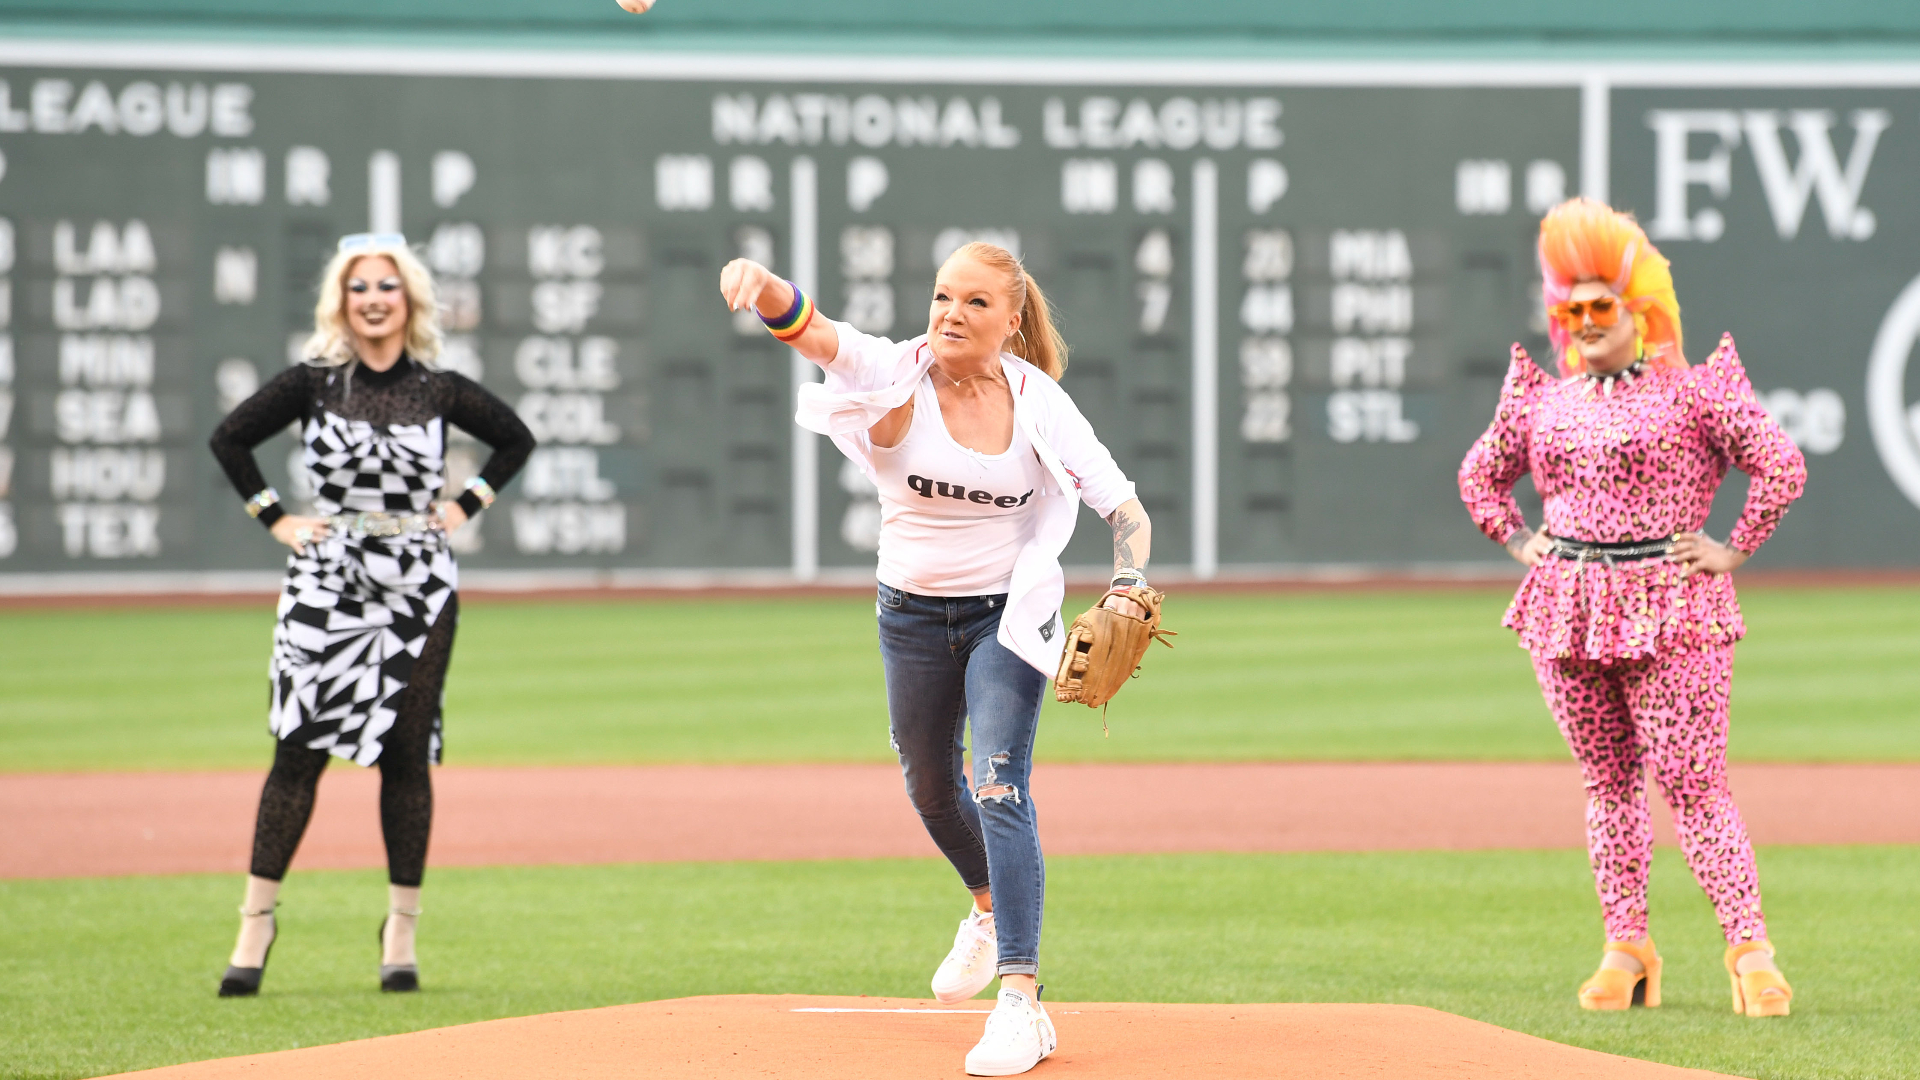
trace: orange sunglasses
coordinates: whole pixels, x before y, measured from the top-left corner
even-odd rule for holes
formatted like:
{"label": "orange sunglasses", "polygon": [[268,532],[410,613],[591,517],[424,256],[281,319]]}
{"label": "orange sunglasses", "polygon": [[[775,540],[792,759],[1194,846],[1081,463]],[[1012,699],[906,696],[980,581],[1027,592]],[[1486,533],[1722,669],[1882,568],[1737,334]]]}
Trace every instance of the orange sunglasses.
{"label": "orange sunglasses", "polygon": [[1590,315],[1592,322],[1598,327],[1611,327],[1616,323],[1622,310],[1626,306],[1619,298],[1612,296],[1602,296],[1584,301],[1567,301],[1556,304],[1549,308],[1549,314],[1559,321],[1569,333],[1577,333]]}

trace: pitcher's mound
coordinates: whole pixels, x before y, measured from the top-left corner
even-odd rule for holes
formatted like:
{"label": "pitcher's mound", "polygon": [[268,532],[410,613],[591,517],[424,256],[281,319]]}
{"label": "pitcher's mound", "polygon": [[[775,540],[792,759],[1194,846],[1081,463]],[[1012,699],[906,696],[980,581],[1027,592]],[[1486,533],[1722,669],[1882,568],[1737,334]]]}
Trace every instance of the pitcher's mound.
{"label": "pitcher's mound", "polygon": [[[174,1066],[136,1074],[153,1080],[330,1079],[346,1076],[392,1076],[420,1080],[564,1080],[781,1077],[802,1080],[964,1076],[964,1055],[979,1037],[990,1000],[950,1007],[908,999],[743,995],[687,998],[493,1021],[297,1050]],[[1277,1076],[1308,1078],[1394,1077],[1556,1078],[1560,1080],[1675,1080],[1719,1076],[1570,1047],[1435,1010],[1398,1005],[1051,1003],[1061,1047],[1034,1070],[1033,1077],[1165,1078]]]}

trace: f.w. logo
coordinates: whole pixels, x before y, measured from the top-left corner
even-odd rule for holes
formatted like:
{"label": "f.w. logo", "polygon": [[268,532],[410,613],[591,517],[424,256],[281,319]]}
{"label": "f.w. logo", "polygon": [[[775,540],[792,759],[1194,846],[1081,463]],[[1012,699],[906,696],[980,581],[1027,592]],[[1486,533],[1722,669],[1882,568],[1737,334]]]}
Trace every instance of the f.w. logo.
{"label": "f.w. logo", "polygon": [[[1733,184],[1733,153],[1744,142],[1749,150],[1777,233],[1783,240],[1797,237],[1810,203],[1817,198],[1830,237],[1862,241],[1872,237],[1878,224],[1874,213],[1859,202],[1878,140],[1892,123],[1888,109],[1858,109],[1847,116],[1854,135],[1843,166],[1831,133],[1838,117],[1823,109],[1767,110],[1653,110],[1646,113],[1646,122],[1655,134],[1655,215],[1647,230],[1652,239],[1714,241],[1724,233],[1726,222],[1721,210],[1711,206],[1689,211],[1690,189],[1703,186],[1716,200],[1728,197]],[[1712,137],[1712,147],[1704,157],[1690,157],[1690,143],[1698,136]],[[1791,131],[1798,159],[1790,161],[1781,128]]]}

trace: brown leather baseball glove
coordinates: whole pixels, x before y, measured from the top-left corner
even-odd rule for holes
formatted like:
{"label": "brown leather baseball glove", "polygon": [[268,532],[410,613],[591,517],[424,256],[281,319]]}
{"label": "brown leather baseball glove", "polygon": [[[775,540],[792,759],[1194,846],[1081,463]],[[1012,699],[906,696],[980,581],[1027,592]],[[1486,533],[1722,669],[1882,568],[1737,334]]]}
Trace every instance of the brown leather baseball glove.
{"label": "brown leather baseball glove", "polygon": [[[1091,707],[1103,707],[1139,668],[1150,641],[1157,640],[1171,648],[1166,638],[1175,634],[1159,627],[1164,593],[1143,585],[1109,589],[1092,608],[1077,617],[1066,635],[1065,649],[1055,681],[1056,699],[1061,702],[1079,702]],[[1102,607],[1107,597],[1117,595],[1132,600],[1148,613],[1144,619]]]}

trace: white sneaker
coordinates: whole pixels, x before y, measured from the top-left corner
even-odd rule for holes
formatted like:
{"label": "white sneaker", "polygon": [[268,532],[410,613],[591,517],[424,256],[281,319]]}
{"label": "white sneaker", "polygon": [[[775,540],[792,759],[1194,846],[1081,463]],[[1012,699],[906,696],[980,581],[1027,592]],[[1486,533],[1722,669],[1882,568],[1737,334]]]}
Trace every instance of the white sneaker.
{"label": "white sneaker", "polygon": [[1057,1048],[1057,1039],[1054,1028],[1043,1007],[1019,991],[1002,988],[995,1009],[990,1013],[983,1037],[966,1056],[966,1071],[970,1076],[1002,1076],[1026,1073]]}
{"label": "white sneaker", "polygon": [[953,1004],[973,998],[990,984],[995,977],[997,964],[997,937],[993,914],[974,911],[961,921],[952,949],[939,966],[931,981],[931,988],[937,1000],[944,1004]]}

